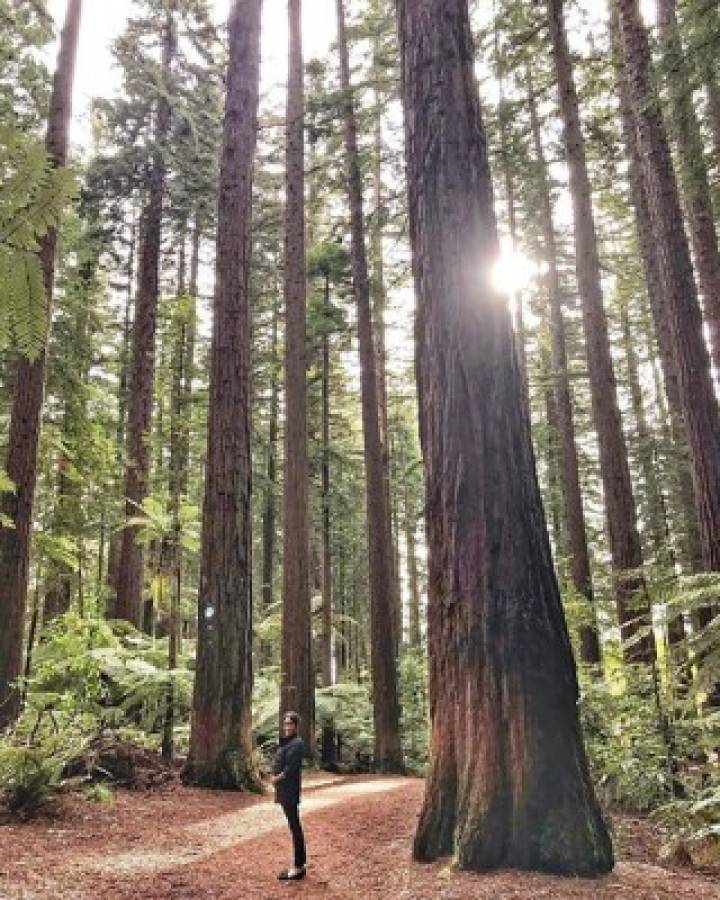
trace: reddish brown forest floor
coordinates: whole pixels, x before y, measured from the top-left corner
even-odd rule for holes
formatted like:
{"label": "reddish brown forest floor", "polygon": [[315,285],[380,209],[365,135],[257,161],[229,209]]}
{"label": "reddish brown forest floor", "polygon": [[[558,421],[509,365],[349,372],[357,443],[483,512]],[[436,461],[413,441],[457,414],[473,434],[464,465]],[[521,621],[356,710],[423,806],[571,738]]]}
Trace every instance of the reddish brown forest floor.
{"label": "reddish brown forest floor", "polygon": [[641,820],[622,819],[617,822],[616,848],[619,861],[614,874],[596,882],[514,872],[473,875],[455,872],[447,862],[422,866],[410,860],[410,846],[423,791],[421,780],[371,777],[346,779],[310,776],[302,804],[310,864],[306,881],[284,885],[276,880],[277,872],[289,862],[290,839],[280,810],[266,798],[190,789],[176,785],[166,791],[144,794],[119,792],[113,804],[97,804],[79,797],[66,797],[54,819],[0,826],[0,896],[3,900],[73,898],[80,900],[171,900],[241,900],[245,898],[451,898],[455,900],[523,898],[608,898],[654,900],[720,898],[720,876],[664,867],[657,861],[657,835]]}

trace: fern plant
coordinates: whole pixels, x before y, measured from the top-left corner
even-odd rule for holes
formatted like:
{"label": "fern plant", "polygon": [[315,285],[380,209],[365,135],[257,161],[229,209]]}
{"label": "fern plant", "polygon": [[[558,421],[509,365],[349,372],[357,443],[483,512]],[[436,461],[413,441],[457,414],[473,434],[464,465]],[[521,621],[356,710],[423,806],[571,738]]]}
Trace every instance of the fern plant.
{"label": "fern plant", "polygon": [[0,350],[13,345],[32,360],[45,348],[48,326],[48,303],[41,264],[38,254],[41,240],[51,228],[57,228],[65,208],[75,192],[75,178],[68,169],[53,166],[42,144],[11,126],[0,126]]}

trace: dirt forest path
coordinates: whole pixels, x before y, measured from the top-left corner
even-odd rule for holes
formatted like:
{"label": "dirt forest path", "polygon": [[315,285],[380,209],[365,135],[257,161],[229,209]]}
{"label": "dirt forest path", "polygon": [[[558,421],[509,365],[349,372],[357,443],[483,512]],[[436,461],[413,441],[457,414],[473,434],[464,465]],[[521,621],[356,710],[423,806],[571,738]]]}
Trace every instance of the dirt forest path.
{"label": "dirt forest path", "polygon": [[243,900],[247,898],[403,898],[449,898],[455,900],[523,898],[635,898],[665,900],[720,898],[720,878],[661,867],[655,858],[642,823],[621,823],[617,842],[619,862],[613,875],[598,881],[554,878],[537,874],[507,872],[473,875],[455,872],[447,861],[427,866],[411,862],[410,847],[424,788],[420,780],[386,777],[340,778],[309,776],[302,806],[310,862],[307,880],[290,885],[277,882],[276,873],[289,862],[290,840],[282,813],[269,799],[223,792],[209,792],[180,787],[145,795],[121,792],[113,804],[97,804],[69,797],[55,820],[0,827],[0,898],[10,900],[96,900]]}

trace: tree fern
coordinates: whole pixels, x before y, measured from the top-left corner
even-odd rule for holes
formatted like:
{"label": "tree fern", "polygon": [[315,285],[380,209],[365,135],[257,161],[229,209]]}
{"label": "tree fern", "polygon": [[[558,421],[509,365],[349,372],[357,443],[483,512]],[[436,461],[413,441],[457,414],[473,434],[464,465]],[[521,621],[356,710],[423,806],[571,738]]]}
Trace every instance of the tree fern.
{"label": "tree fern", "polygon": [[0,126],[0,350],[14,345],[18,351],[32,359],[45,348],[48,325],[48,304],[39,256],[40,242],[50,229],[58,226],[64,209],[75,192],[75,179],[67,169],[53,167],[42,144],[12,127]]}

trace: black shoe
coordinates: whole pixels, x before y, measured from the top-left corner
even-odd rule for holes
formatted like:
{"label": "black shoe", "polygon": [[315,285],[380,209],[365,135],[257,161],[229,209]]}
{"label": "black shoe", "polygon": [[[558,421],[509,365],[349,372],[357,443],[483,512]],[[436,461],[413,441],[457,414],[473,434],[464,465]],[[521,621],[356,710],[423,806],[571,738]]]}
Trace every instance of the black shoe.
{"label": "black shoe", "polygon": [[291,875],[290,870],[283,870],[278,876],[278,880],[284,881],[299,880],[303,879],[306,875],[306,870],[304,866]]}

